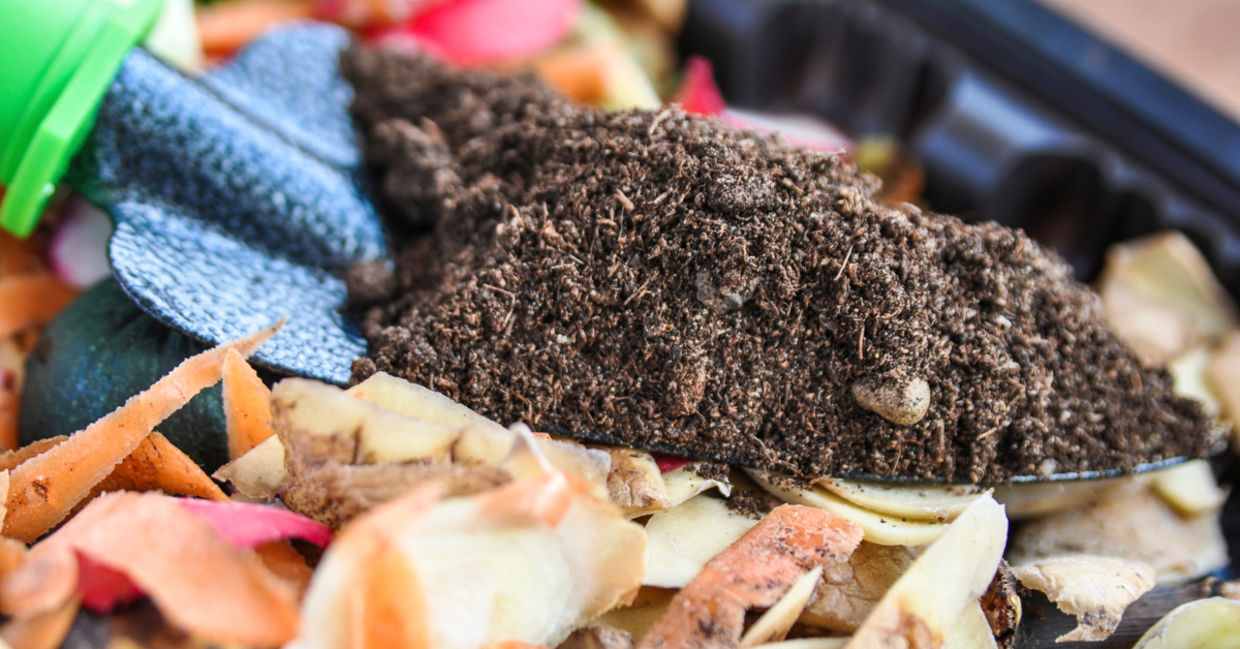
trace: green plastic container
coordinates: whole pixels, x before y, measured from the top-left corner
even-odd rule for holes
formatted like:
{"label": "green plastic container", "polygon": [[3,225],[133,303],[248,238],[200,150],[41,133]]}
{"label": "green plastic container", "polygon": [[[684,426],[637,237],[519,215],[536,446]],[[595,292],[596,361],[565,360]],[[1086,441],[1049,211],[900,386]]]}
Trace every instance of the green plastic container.
{"label": "green plastic container", "polygon": [[32,232],[64,169],[92,127],[97,106],[126,55],[153,25],[161,10],[163,0],[0,0],[0,43],[5,54],[0,60],[0,88],[5,88],[0,104],[0,183],[6,188],[0,202],[0,226],[21,237]]}

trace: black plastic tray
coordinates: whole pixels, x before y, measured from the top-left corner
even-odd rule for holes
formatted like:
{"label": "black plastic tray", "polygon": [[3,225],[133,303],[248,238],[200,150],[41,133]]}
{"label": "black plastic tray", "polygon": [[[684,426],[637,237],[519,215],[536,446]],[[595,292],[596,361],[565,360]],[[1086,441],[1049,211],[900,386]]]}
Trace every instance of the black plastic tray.
{"label": "black plastic tray", "polygon": [[977,220],[993,220],[1024,229],[1068,258],[1084,279],[1099,270],[1105,249],[1112,242],[1167,228],[1182,230],[1202,248],[1227,288],[1240,297],[1240,127],[1156,73],[1053,12],[1029,1],[951,0],[692,0],[681,44],[684,54],[702,54],[714,62],[721,88],[731,104],[755,108],[816,113],[853,134],[892,134],[927,171],[927,200],[933,208]]}

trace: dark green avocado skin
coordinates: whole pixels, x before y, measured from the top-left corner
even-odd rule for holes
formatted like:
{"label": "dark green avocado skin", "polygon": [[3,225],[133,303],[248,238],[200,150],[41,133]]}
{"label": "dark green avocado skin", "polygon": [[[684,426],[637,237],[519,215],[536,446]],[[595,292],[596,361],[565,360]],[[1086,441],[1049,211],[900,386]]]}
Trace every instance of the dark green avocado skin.
{"label": "dark green avocado skin", "polygon": [[[76,432],[124,403],[128,398],[144,390],[186,358],[205,349],[203,345],[163,325],[136,306],[113,279],[105,280],[78,297],[46,328],[38,344],[28,358],[19,421],[20,442],[24,445],[36,440]],[[210,474],[228,460],[221,392],[218,385],[203,392],[157,428]]]}

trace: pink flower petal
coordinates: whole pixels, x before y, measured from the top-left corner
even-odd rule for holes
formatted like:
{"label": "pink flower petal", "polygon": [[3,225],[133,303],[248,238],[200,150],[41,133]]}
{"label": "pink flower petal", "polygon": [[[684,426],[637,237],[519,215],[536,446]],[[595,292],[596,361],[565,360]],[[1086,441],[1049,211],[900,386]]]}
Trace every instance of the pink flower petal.
{"label": "pink flower petal", "polygon": [[713,75],[713,67],[710,61],[700,56],[691,56],[686,62],[683,82],[671,102],[679,104],[686,112],[704,115],[720,115],[726,107]]}
{"label": "pink flower petal", "polygon": [[182,506],[211,523],[223,538],[238,547],[251,548],[270,542],[283,539],[299,539],[324,548],[331,542],[332,532],[329,527],[311,519],[287,510],[265,505],[192,499],[181,499]]}
{"label": "pink flower petal", "polygon": [[394,27],[373,32],[370,38],[388,42],[393,33],[403,33],[421,43],[424,49],[446,60],[460,64],[477,64],[524,57],[554,45],[565,36],[575,23],[582,7],[581,0],[454,0],[433,7]]}
{"label": "pink flower petal", "polygon": [[827,153],[845,152],[853,146],[851,140],[840,131],[825,121],[811,115],[763,113],[726,108],[720,116],[724,122],[736,128],[768,133],[777,133],[790,144],[812,150]]}
{"label": "pink flower petal", "polygon": [[54,232],[49,246],[48,257],[53,272],[62,282],[79,287],[88,287],[110,275],[110,266],[107,256],[107,244],[113,230],[113,226],[110,217],[98,208],[79,197],[73,197],[66,202],[62,212],[62,219]]}

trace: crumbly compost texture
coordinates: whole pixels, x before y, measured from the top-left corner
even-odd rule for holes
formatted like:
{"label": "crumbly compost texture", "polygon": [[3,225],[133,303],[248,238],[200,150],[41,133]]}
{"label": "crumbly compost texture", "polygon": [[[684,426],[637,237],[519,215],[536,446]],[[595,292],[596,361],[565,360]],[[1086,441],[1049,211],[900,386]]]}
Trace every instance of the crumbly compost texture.
{"label": "crumbly compost texture", "polygon": [[396,261],[393,277],[353,278],[355,294],[371,304],[363,319],[370,355],[353,366],[359,380],[379,369],[424,384],[502,421],[523,420],[538,429],[801,475],[868,475],[1001,483],[1015,476],[1121,469],[1176,456],[1204,456],[1220,436],[1196,405],[1173,395],[1166,372],[1144,369],[1103,324],[1096,295],[1072,280],[1067,265],[1017,231],[991,224],[967,225],[952,217],[881,205],[874,199],[875,183],[839,156],[813,153],[670,108],[657,112],[606,112],[573,104],[528,78],[456,71],[405,53],[355,50],[345,55],[341,67],[356,87],[355,115],[366,134],[365,152],[386,196],[409,226],[430,228],[430,235],[409,238]]}

